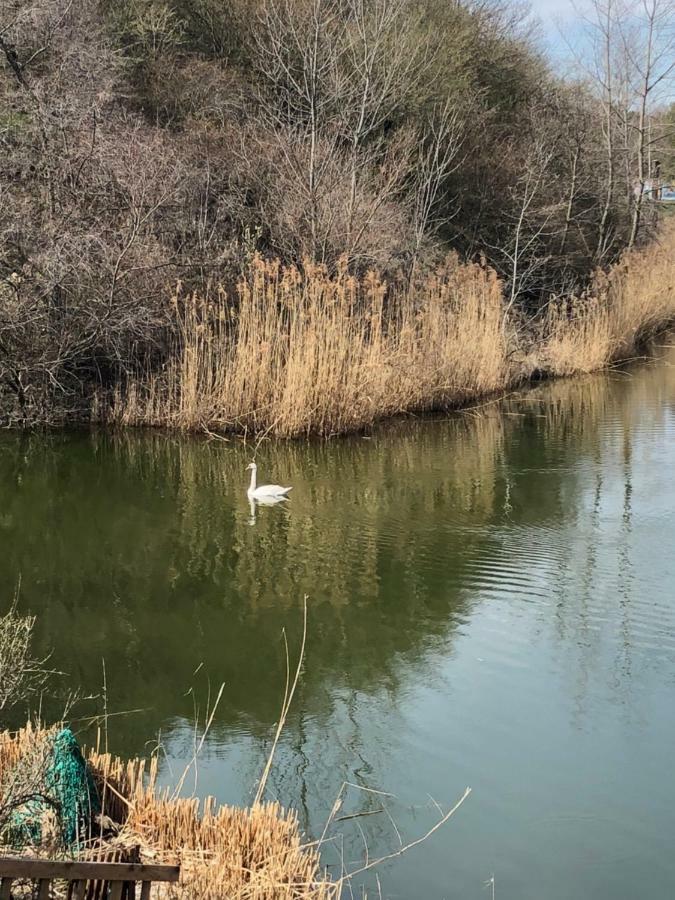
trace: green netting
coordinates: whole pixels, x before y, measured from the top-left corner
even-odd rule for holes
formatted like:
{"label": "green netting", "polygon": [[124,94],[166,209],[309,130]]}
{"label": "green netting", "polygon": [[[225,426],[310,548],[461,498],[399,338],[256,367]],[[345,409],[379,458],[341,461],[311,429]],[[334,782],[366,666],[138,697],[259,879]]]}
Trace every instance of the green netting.
{"label": "green netting", "polygon": [[65,728],[48,737],[44,755],[44,764],[32,791],[33,797],[13,813],[10,829],[11,842],[16,846],[39,845],[43,838],[43,827],[49,811],[53,813],[52,819],[56,820],[58,835],[63,845],[69,847],[88,836],[92,820],[100,811],[100,803],[97,790],[90,770],[85,761],[77,741],[70,728]]}

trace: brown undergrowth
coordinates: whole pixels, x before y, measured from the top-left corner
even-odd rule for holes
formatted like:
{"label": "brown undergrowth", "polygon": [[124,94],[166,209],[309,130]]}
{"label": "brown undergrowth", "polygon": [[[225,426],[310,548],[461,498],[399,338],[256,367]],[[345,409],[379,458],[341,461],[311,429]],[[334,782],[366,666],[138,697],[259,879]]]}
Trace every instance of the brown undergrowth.
{"label": "brown undergrowth", "polygon": [[534,365],[551,376],[565,376],[591,372],[634,356],[647,338],[675,321],[675,223],[669,222],[662,230],[660,237],[646,248],[629,252],[608,272],[597,272],[586,295],[550,304],[543,331],[544,338],[533,358]]}

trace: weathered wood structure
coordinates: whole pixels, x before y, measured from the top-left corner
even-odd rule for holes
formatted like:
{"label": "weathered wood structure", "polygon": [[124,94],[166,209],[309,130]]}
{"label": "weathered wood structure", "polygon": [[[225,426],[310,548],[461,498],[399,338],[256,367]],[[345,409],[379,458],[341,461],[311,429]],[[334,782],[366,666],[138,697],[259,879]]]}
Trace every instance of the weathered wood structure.
{"label": "weathered wood structure", "polygon": [[180,868],[176,866],[102,862],[56,861],[20,857],[0,857],[0,900],[11,900],[13,882],[36,881],[38,900],[49,900],[53,895],[52,888],[53,882],[66,882],[68,900],[136,900],[136,884],[141,883],[140,900],[149,900],[152,882],[178,882]]}

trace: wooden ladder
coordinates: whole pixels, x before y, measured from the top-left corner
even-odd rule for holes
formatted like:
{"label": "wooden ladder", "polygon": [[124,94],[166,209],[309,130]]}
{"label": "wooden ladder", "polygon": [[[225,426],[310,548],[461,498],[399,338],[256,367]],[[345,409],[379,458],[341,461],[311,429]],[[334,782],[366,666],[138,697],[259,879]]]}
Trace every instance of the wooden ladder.
{"label": "wooden ladder", "polygon": [[18,880],[28,880],[38,882],[38,900],[50,900],[53,880],[68,882],[68,900],[135,900],[136,883],[141,882],[140,900],[149,900],[152,882],[177,882],[180,874],[180,866],[152,865],[125,863],[57,861],[18,857],[0,857],[0,900],[11,900],[12,882]]}

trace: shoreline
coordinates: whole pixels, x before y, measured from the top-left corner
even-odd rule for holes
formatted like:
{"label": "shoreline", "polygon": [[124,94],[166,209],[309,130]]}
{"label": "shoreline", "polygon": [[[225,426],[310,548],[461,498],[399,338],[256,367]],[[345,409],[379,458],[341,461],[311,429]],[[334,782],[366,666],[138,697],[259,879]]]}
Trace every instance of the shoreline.
{"label": "shoreline", "polygon": [[607,272],[598,271],[584,295],[568,298],[552,297],[542,317],[521,323],[505,301],[502,283],[489,267],[451,261],[412,290],[371,275],[360,281],[344,273],[331,276],[324,267],[288,268],[257,258],[240,284],[237,308],[225,290],[171,297],[173,323],[166,364],[131,375],[109,389],[95,390],[72,409],[44,404],[23,422],[5,412],[5,430],[116,430],[129,428],[205,435],[208,439],[329,438],[362,434],[388,421],[468,411],[544,381],[596,372],[632,361],[646,342],[675,323],[675,222],[668,222],[652,244],[627,253]]}
{"label": "shoreline", "polygon": [[[368,436],[391,427],[413,423],[437,422],[452,417],[481,410],[500,403],[515,395],[528,393],[548,384],[591,376],[598,376],[613,370],[649,362],[654,358],[646,353],[615,360],[600,368],[563,375],[539,374],[517,381],[500,391],[477,395],[458,405],[426,409],[418,412],[410,411],[389,414],[357,429],[324,435],[312,433],[281,438],[271,434],[271,439],[287,442],[322,442]],[[38,422],[22,425],[0,425],[0,434],[19,435],[40,433],[74,435],[96,434],[111,435],[125,433],[156,435],[163,435],[168,438],[182,437],[229,442],[259,438],[261,434],[255,433],[248,435],[237,429],[218,432],[210,432],[203,429],[184,429],[168,425],[135,424],[121,425],[116,423],[94,422],[84,416],[79,420],[58,423]],[[639,346],[647,348],[650,343],[673,330],[675,323],[674,317],[656,331],[645,336]]]}
{"label": "shoreline", "polygon": [[[412,423],[439,422],[439,415],[444,419],[469,413],[499,404],[518,394],[526,394],[540,387],[560,381],[568,381],[590,376],[598,376],[613,370],[646,363],[655,358],[648,354],[640,354],[615,359],[598,368],[566,374],[540,373],[517,380],[501,390],[475,395],[456,405],[433,407],[419,411],[403,411],[385,415],[359,428],[324,435],[311,432],[307,434],[284,437],[262,434],[262,438],[288,442],[322,442],[368,436],[391,427]],[[126,433],[156,435],[163,435],[168,438],[182,437],[229,442],[260,439],[261,433],[254,432],[249,435],[235,428],[215,433],[203,428],[187,429],[166,424],[122,424],[115,422],[94,421],[83,415],[80,419],[58,422],[37,422],[0,426],[0,434],[25,435],[39,433],[73,435],[95,434],[112,435]],[[670,333],[675,327],[675,315],[656,330],[643,336],[637,349],[646,348],[661,336]]]}

